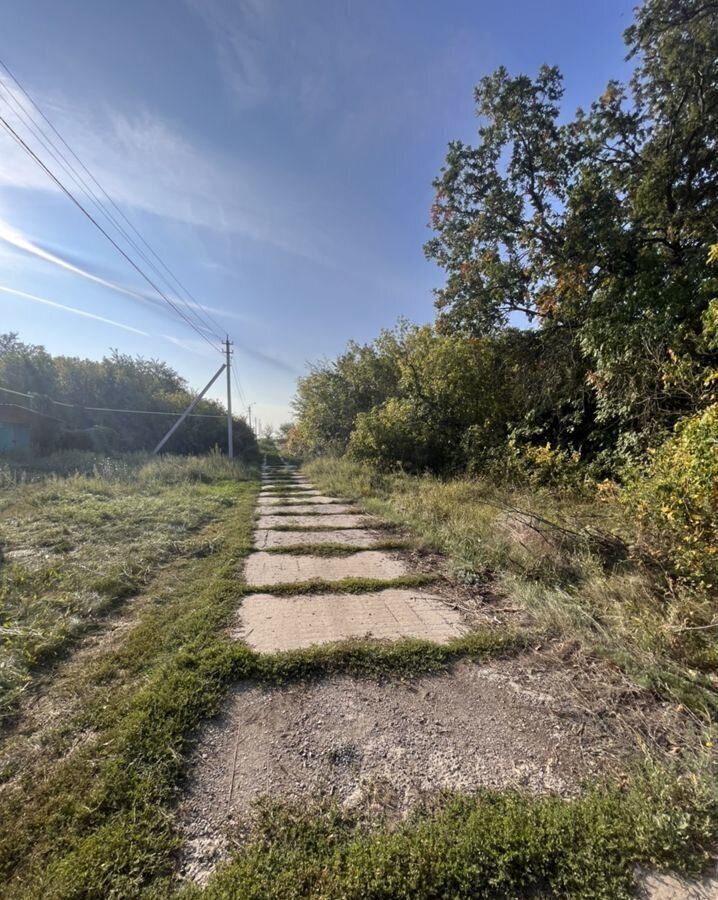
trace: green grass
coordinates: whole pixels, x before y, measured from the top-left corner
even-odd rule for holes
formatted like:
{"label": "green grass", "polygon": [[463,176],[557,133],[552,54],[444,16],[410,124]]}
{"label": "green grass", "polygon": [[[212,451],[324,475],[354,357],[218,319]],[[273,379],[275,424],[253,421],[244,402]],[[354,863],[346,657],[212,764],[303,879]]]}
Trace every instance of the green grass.
{"label": "green grass", "polygon": [[436,577],[428,575],[405,575],[390,579],[350,577],[332,581],[317,579],[294,583],[293,582],[252,586],[251,593],[269,593],[281,596],[300,594],[341,593],[361,593],[393,588],[408,588],[425,586],[436,582]]}
{"label": "green grass", "polygon": [[219,457],[153,458],[136,455],[93,463],[92,474],[75,474],[62,454],[55,471],[49,469],[51,458],[43,461],[34,479],[15,477],[0,497],[0,631],[0,718],[12,712],[38,670],[56,662],[77,637],[100,623],[103,616],[144,586],[160,566],[177,557],[194,557],[209,551],[195,535],[207,524],[219,518],[235,502],[240,478],[247,474],[241,465]]}
{"label": "green grass", "polygon": [[[287,517],[295,516],[308,517],[321,517],[331,513],[320,510],[312,510],[293,513],[282,512],[281,515]],[[335,513],[342,516],[349,515],[366,515],[366,512],[362,509],[357,508],[355,509],[343,509],[341,513]],[[262,509],[262,515],[270,515],[273,513],[268,509]],[[287,508],[280,505],[277,505],[276,509],[284,509]],[[296,505],[304,505],[302,504],[293,504]]]}
{"label": "green grass", "polygon": [[[338,530],[337,526],[331,525],[312,524],[311,526],[303,524],[283,524],[279,525],[272,525],[271,530],[276,531],[300,531],[307,532],[308,536],[313,532],[319,532],[334,531]],[[394,530],[392,525],[379,521],[372,522],[370,526],[357,526],[360,528],[370,527],[372,531],[381,530],[390,531]],[[347,526],[342,526],[340,530],[344,530]]]}
{"label": "green grass", "polygon": [[155,878],[170,874],[176,841],[169,812],[182,773],[193,730],[218,708],[230,681],[237,675],[234,648],[218,635],[238,603],[236,567],[251,545],[256,484],[237,483],[223,533],[210,555],[171,563],[177,574],[165,570],[155,596],[120,647],[108,652],[90,665],[75,688],[85,698],[73,732],[92,736],[73,753],[66,753],[60,740],[56,759],[49,753],[41,771],[24,773],[5,789],[0,827],[0,875],[11,897],[132,897]]}
{"label": "green grass", "polygon": [[301,494],[315,489],[311,487],[301,485],[294,482],[288,482],[285,484],[279,484],[263,482],[261,491],[269,493],[288,494]]}
{"label": "green grass", "polygon": [[270,553],[279,555],[286,554],[308,555],[328,557],[346,557],[362,551],[380,550],[384,551],[408,549],[412,546],[409,541],[398,539],[388,539],[363,546],[358,546],[335,543],[326,544],[307,542],[290,546],[264,548],[262,552]]}
{"label": "green grass", "polygon": [[511,656],[526,648],[528,637],[511,632],[503,633],[482,629],[442,644],[416,639],[406,639],[394,642],[356,639],[290,651],[267,654],[259,654],[241,645],[234,645],[233,652],[236,677],[256,680],[275,685],[298,680],[308,681],[333,675],[348,675],[367,678],[397,678],[404,679],[443,672],[454,662],[463,659],[501,658]]}
{"label": "green grass", "polygon": [[567,801],[554,797],[530,797],[515,792],[483,793],[473,798],[450,796],[433,809],[415,814],[409,821],[393,827],[382,821],[370,825],[331,805],[317,811],[268,802],[260,807],[253,836],[211,880],[205,889],[191,888],[182,893],[183,900],[224,900],[237,897],[243,900],[361,900],[387,898],[394,900],[495,900],[534,896],[574,898],[581,900],[619,900],[633,896],[635,866],[650,865],[694,872],[708,859],[715,832],[711,824],[712,792],[707,778],[678,777],[648,764],[628,790],[596,787],[577,800]]}

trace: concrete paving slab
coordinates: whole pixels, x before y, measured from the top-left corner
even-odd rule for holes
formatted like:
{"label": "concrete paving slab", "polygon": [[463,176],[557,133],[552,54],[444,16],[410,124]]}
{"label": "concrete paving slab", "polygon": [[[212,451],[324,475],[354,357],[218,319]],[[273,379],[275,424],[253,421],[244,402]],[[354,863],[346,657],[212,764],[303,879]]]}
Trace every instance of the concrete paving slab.
{"label": "concrete paving slab", "polygon": [[269,479],[263,478],[261,481],[263,487],[285,487],[294,488],[313,487],[310,482],[304,481],[300,481],[293,479]]}
{"label": "concrete paving slab", "polygon": [[345,594],[302,595],[279,597],[269,594],[253,594],[245,598],[238,613],[238,624],[233,636],[260,652],[283,651],[347,639],[367,637],[386,640],[417,638],[443,643],[462,635],[466,630],[457,612],[443,603],[440,598],[427,592],[402,589],[389,589],[384,591],[353,595]]}
{"label": "concrete paving slab", "polygon": [[321,491],[313,487],[293,485],[287,486],[263,486],[260,490],[259,498],[270,497],[276,497],[282,494],[289,494],[293,496],[304,496],[308,497],[319,496],[325,496]]}
{"label": "concrete paving slab", "polygon": [[345,515],[330,514],[309,516],[296,514],[261,514],[257,523],[257,529],[269,529],[281,526],[291,526],[298,529],[332,528],[349,529],[369,527],[379,525],[379,520],[375,517],[361,514]]}
{"label": "concrete paving slab", "polygon": [[325,515],[356,514],[360,512],[357,507],[335,503],[335,504],[297,504],[290,505],[260,504],[258,508],[260,512],[269,512],[271,509],[271,514],[282,515],[282,514],[307,515]]}
{"label": "concrete paving slab", "polygon": [[[300,476],[292,473],[262,473],[262,480],[283,481],[289,481],[293,480],[300,479]],[[302,479],[305,476],[301,476]]]}
{"label": "concrete paving slab", "polygon": [[284,492],[266,492],[262,491],[258,496],[258,502],[269,501],[277,501],[288,500],[295,502],[313,503],[316,496],[325,496],[319,493],[293,492],[288,493]]}
{"label": "concrete paving slab", "polygon": [[321,545],[334,544],[340,544],[350,547],[368,547],[386,540],[386,536],[381,530],[358,529],[339,529],[328,531],[282,531],[263,529],[256,532],[254,547],[260,549],[285,548],[295,546],[311,544]]}
{"label": "concrete paving slab", "polygon": [[305,582],[320,579],[324,581],[337,581],[347,578],[356,578],[393,579],[410,573],[406,564],[391,553],[384,551],[360,551],[347,557],[327,557],[307,555],[275,554],[258,551],[250,554],[245,565],[244,579],[250,586]]}
{"label": "concrete paving slab", "polygon": [[356,507],[348,503],[337,498],[327,497],[322,496],[305,498],[291,496],[273,497],[260,497],[258,504],[260,509],[268,507],[297,507],[295,506],[312,507],[318,506],[327,507],[344,507],[355,509]]}

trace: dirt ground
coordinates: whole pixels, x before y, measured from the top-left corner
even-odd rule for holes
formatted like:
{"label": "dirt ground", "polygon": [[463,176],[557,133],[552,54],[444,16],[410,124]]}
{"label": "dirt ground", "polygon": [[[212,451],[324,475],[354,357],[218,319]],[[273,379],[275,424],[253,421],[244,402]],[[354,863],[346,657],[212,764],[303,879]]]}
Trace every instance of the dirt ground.
{"label": "dirt ground", "polygon": [[519,658],[482,664],[462,662],[446,673],[409,682],[359,680],[344,676],[274,689],[245,684],[236,690],[222,715],[207,728],[191,765],[192,777],[177,817],[185,840],[181,866],[181,877],[203,883],[231,845],[232,835],[245,829],[253,802],[262,795],[314,803],[330,798],[361,813],[403,817],[412,807],[443,790],[473,793],[479,789],[514,787],[529,791],[576,795],[587,778],[622,770],[635,748],[636,736],[665,742],[670,715],[667,709],[650,709],[651,727],[639,700],[629,697],[619,704],[623,685],[609,682],[597,692],[590,676],[545,653],[528,653]]}
{"label": "dirt ground", "polygon": [[715,900],[718,895],[718,869],[714,876],[706,877],[698,881],[689,881],[677,876],[659,873],[646,874],[641,880],[638,897],[642,900]]}

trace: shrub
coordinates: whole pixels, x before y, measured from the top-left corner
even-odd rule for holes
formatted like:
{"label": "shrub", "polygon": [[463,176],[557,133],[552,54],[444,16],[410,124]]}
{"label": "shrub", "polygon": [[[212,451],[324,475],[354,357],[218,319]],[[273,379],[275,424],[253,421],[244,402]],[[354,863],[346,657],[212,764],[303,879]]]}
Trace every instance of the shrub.
{"label": "shrub", "polygon": [[680,576],[697,582],[707,589],[715,587],[718,576],[718,403],[714,403],[702,412],[681,421],[676,428],[674,435],[652,454],[652,459],[643,472],[630,476],[622,498],[643,525],[645,539],[665,557]]}

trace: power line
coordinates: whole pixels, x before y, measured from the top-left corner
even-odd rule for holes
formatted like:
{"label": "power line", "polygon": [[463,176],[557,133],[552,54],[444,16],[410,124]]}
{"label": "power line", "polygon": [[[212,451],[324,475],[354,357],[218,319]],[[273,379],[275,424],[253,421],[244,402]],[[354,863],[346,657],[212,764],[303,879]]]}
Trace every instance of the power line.
{"label": "power line", "polygon": [[248,403],[246,397],[243,392],[237,369],[236,363],[233,359],[232,366],[232,374],[238,394],[246,413],[248,413]]}
{"label": "power line", "polygon": [[36,154],[8,122],[4,117],[0,115],[0,123],[26,153],[36,162],[88,219],[158,294],[197,334],[215,350],[220,350],[209,339],[155,283],[99,223],[74,195]]}
{"label": "power line", "polygon": [[[128,243],[166,284],[172,289],[170,283],[126,231],[87,184],[82,177],[62,153],[55,146],[32,117],[9,89],[0,82],[0,92],[5,95],[8,106],[12,103],[23,123],[55,161],[72,180],[79,189],[94,205],[117,230]],[[195,312],[195,317],[201,328],[211,334],[219,340],[219,338]]]}
{"label": "power line", "polygon": [[[68,151],[110,204],[174,282],[190,299],[190,303],[178,296],[178,301],[183,303],[203,328],[220,341],[223,329],[173,272],[111,197],[96,177],[85,164],[4,61],[0,58],[0,65],[7,73],[22,94],[47,124]],[[171,284],[112,214],[63,153],[53,144],[52,140],[32,116],[17,99],[6,85],[5,90],[25,120],[43,145],[77,184],[102,212],[124,238],[163,281],[173,290]]]}
{"label": "power line", "polygon": [[[173,412],[174,411],[144,410],[117,408],[93,407],[59,401],[46,395],[37,393],[25,393],[17,391],[0,386],[0,390],[6,393],[31,399],[40,398],[53,404],[60,407],[74,409],[79,411],[98,412],[106,412],[132,414],[170,416],[176,417],[182,415],[181,411]],[[190,414],[191,417],[217,419],[226,419],[226,414]]]}
{"label": "power line", "polygon": [[[222,327],[203,307],[161,258],[112,198],[24,87],[6,63],[0,58],[0,65],[21,92],[113,208],[183,293],[190,298],[190,302],[180,296],[170,299],[82,204],[72,192],[27,143],[4,117],[0,116],[0,123],[19,145],[56,184],[174,312],[206,342],[215,349],[220,350],[206,337],[208,332],[220,343]],[[10,85],[0,83],[0,88],[19,112],[21,120],[44,149],[122,237],[171,291],[173,286],[112,213],[67,157],[22,103],[15,96]],[[231,369],[240,399],[247,412],[248,406],[234,363]],[[144,414],[174,414],[139,410],[119,410],[85,407],[91,411],[122,412]],[[186,313],[176,304],[183,304]]]}

